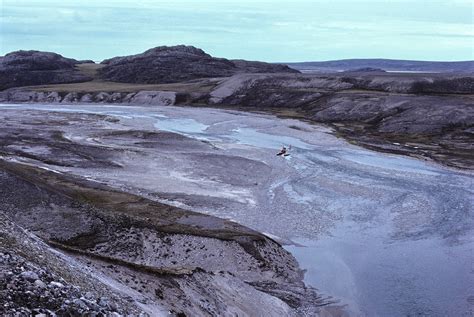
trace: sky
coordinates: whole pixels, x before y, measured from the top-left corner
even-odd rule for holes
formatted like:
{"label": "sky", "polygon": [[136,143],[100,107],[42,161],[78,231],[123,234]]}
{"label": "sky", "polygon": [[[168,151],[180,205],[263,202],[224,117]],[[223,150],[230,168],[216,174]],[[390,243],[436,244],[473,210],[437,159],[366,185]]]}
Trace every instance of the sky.
{"label": "sky", "polygon": [[163,1],[141,0],[76,0],[0,0],[0,56],[18,49],[31,49],[57,52],[67,57],[100,61],[106,58],[139,53],[156,46],[184,44],[198,46],[213,56],[275,62],[318,61],[351,58],[380,58],[451,61],[458,60],[474,60],[474,9],[472,0],[247,0],[186,0]]}

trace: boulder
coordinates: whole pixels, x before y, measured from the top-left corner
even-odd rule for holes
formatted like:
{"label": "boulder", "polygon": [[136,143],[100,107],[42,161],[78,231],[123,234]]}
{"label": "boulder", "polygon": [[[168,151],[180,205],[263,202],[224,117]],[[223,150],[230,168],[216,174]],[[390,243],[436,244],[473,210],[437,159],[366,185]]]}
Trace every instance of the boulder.
{"label": "boulder", "polygon": [[81,97],[80,102],[85,103],[89,103],[93,102],[92,95],[88,93],[85,94]]}
{"label": "boulder", "polygon": [[78,94],[74,92],[70,92],[72,93],[68,93],[63,99],[62,102],[65,103],[78,102],[79,100]]}
{"label": "boulder", "polygon": [[111,95],[110,96],[109,100],[111,101],[109,102],[120,102],[122,99],[122,94],[117,92],[116,92]]}
{"label": "boulder", "polygon": [[54,102],[52,103],[60,102],[61,100],[61,98],[58,92],[50,92],[46,95],[45,100],[45,102]]}
{"label": "boulder", "polygon": [[133,96],[130,100],[130,103],[145,105],[165,106],[174,105],[176,100],[176,93],[169,91],[140,91]]}
{"label": "boulder", "polygon": [[38,274],[32,271],[25,271],[20,274],[20,277],[26,280],[34,282],[35,281],[39,279]]}
{"label": "boulder", "polygon": [[108,93],[104,92],[101,92],[96,95],[95,94],[94,101],[97,102],[108,102],[110,99],[110,95]]}

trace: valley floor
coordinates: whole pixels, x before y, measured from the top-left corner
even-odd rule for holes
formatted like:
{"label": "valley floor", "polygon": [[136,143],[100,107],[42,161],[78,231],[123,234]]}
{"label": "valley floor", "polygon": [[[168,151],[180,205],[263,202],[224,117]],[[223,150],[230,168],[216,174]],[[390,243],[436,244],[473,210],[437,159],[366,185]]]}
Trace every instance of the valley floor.
{"label": "valley floor", "polygon": [[[432,316],[468,316],[473,313],[474,276],[471,270],[474,242],[473,176],[471,172],[452,169],[430,162],[363,149],[334,136],[332,129],[291,119],[281,119],[271,115],[207,108],[122,106],[114,105],[57,105],[22,104],[18,105],[1,105],[2,139],[1,154],[5,160],[26,164],[108,186],[114,189],[161,203],[230,220],[262,233],[285,245],[306,271],[305,281],[325,296],[333,296],[349,315],[372,316],[427,315]],[[283,158],[275,155],[283,145],[291,147],[290,156]],[[192,219],[193,224],[212,219]],[[331,304],[326,311],[341,309]],[[281,312],[288,308],[281,304]]]}

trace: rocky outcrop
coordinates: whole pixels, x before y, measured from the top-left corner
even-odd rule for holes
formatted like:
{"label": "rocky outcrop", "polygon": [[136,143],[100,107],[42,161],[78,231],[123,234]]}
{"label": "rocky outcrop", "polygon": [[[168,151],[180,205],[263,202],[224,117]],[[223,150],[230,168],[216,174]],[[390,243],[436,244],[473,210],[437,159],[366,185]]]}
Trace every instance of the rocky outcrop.
{"label": "rocky outcrop", "polygon": [[224,80],[210,92],[209,98],[210,103],[245,107],[272,108],[300,108],[320,98],[323,93],[349,89],[354,86],[352,83],[346,82],[343,78],[319,77],[299,75],[266,75],[240,74]]}
{"label": "rocky outcrop", "polygon": [[[310,113],[313,119],[322,122],[341,122],[345,121],[374,123],[380,121],[378,128],[388,132],[387,127],[391,125],[390,132],[409,133],[438,133],[450,126],[457,126],[468,127],[474,123],[474,114],[470,98],[454,95],[458,91],[470,93],[474,92],[474,78],[467,77],[439,79],[425,78],[409,78],[403,81],[395,78],[379,76],[367,77],[362,76],[348,77],[343,75],[331,77],[297,76],[252,76],[236,76],[224,81],[210,93],[211,100],[221,104],[246,106],[250,107],[275,108],[280,107],[301,108]],[[453,96],[423,96],[415,94],[394,95],[389,93],[394,92],[402,93],[411,91],[419,85],[426,88],[431,87],[431,92],[440,94],[448,91],[452,92]],[[389,123],[396,118],[398,122],[406,122],[403,126],[399,125],[397,129]],[[378,91],[373,94],[370,90]]]}
{"label": "rocky outcrop", "polygon": [[[217,106],[221,105],[252,109],[270,109],[277,112],[290,110],[305,118],[316,122],[333,125],[338,132],[355,142],[377,150],[428,157],[456,167],[472,168],[474,150],[472,143],[474,124],[474,108],[472,107],[473,77],[433,76],[393,76],[389,74],[360,75],[360,73],[350,74],[346,73],[328,76],[300,75],[237,75],[224,80],[210,92],[208,102]],[[391,145],[394,143],[400,144],[409,143],[414,145],[401,148]]]}
{"label": "rocky outcrop", "polygon": [[144,53],[130,56],[112,58],[102,61],[106,66],[99,70],[99,74],[103,79],[112,81],[132,83],[142,83],[149,84],[178,82],[200,78],[219,77],[225,77],[240,73],[250,72],[257,73],[275,73],[279,72],[294,73],[299,72],[286,66],[259,62],[251,62],[240,60],[233,61],[222,58],[216,58],[211,56],[200,49],[190,46],[179,45],[170,47],[164,46],[157,47],[146,51]]}
{"label": "rocky outcrop", "polygon": [[230,60],[238,69],[240,73],[299,73],[299,71],[296,71],[283,64],[276,64],[257,61],[235,60]]}
{"label": "rocky outcrop", "polygon": [[223,80],[210,92],[210,102],[214,104],[224,104],[261,107],[287,107],[296,108],[315,100],[314,97],[342,91],[355,90],[392,93],[413,94],[474,94],[474,77],[457,76],[423,75],[400,75],[373,71],[375,72],[346,72],[328,75],[284,74],[238,74]]}
{"label": "rocky outcrop", "polygon": [[166,106],[175,105],[177,93],[170,91],[142,91],[130,93],[113,92],[115,93],[101,92],[92,93],[82,92],[59,93],[54,91],[48,92],[35,91],[19,89],[10,89],[0,93],[0,102],[23,103],[62,103],[67,104],[80,102],[83,103],[125,103],[133,105]]}
{"label": "rocky outcrop", "polygon": [[31,50],[27,51],[21,50],[6,54],[5,56],[0,59],[1,68],[6,67],[17,70],[50,70],[69,69],[75,67],[73,66],[79,62],[74,59],[66,58],[58,54],[50,52],[44,52]]}
{"label": "rocky outcrop", "polygon": [[141,91],[135,94],[130,94],[126,97],[129,99],[129,103],[137,104],[142,105],[154,105],[165,106],[174,105],[176,100],[176,93],[169,91]]}
{"label": "rocky outcrop", "polygon": [[75,70],[75,65],[78,61],[64,57],[58,54],[48,52],[32,51],[17,51],[8,54],[0,58],[0,90],[15,87],[34,85],[53,84],[81,82],[88,81],[93,79],[82,74]]}
{"label": "rocky outcrop", "polygon": [[474,94],[474,77],[461,77],[459,78],[442,78],[436,79],[429,81],[418,81],[414,83],[411,89],[411,93],[424,94]]}

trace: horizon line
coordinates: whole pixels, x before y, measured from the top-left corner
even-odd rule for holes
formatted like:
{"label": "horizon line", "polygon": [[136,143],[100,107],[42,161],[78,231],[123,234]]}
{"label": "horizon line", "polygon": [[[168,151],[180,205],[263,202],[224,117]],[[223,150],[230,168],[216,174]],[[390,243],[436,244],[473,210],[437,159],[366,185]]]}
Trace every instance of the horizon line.
{"label": "horizon line", "polygon": [[[349,58],[317,60],[313,60],[293,61],[289,62],[285,61],[271,61],[251,59],[241,58],[234,58],[219,56],[215,56],[208,53],[205,49],[191,45],[181,44],[187,46],[192,46],[203,50],[205,53],[210,55],[215,58],[223,58],[231,60],[241,60],[254,61],[265,62],[275,64],[290,64],[317,63],[331,62],[348,61],[371,61],[375,60],[396,61],[424,62],[441,63],[455,63],[470,62],[474,62],[474,59],[464,60],[437,60],[405,59],[399,58],[377,57],[357,57]],[[91,59],[95,63],[100,63],[105,60],[111,58],[135,55],[142,53],[131,53],[127,55],[117,55],[105,58],[101,60],[97,60],[93,58],[78,58],[64,55],[63,53],[59,53],[55,51],[49,51],[34,49],[19,49],[12,51],[8,52],[0,56],[3,57],[11,53],[21,51],[31,51],[46,52],[58,54],[66,58],[70,58],[78,60],[78,61]],[[159,45],[169,47],[178,46],[176,45]],[[151,49],[159,46],[151,47],[148,49]]]}

